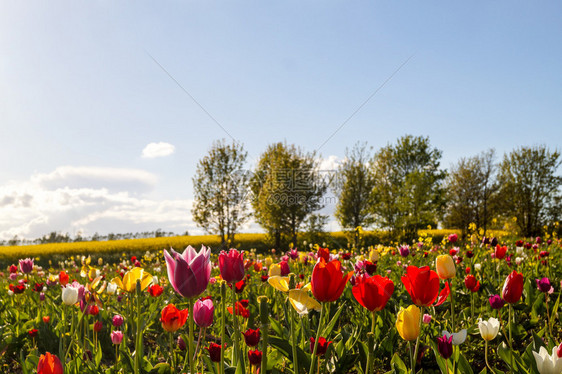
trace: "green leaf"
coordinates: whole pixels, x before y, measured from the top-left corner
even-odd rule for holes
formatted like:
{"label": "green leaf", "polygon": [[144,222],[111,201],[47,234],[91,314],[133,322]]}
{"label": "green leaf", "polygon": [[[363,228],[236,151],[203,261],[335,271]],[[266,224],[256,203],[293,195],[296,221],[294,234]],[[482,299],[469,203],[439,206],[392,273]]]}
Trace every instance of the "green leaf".
{"label": "green leaf", "polygon": [[338,321],[339,317],[342,312],[344,307],[345,307],[345,301],[339,308],[334,315],[328,325],[324,328],[321,336],[326,338],[327,339],[334,327]]}
{"label": "green leaf", "polygon": [[406,374],[408,373],[408,369],[405,364],[399,356],[398,353],[395,353],[392,358],[391,361],[391,365],[394,370],[396,374]]}
{"label": "green leaf", "polygon": [[[292,361],[292,346],[288,340],[270,336],[269,341],[270,346],[277,348],[281,354],[291,361]],[[299,364],[304,366],[302,367],[310,367],[310,359],[308,355],[299,347],[297,347],[297,353]],[[268,356],[268,365],[269,363],[269,354]]]}
{"label": "green leaf", "polygon": [[155,365],[151,371],[150,370],[150,374],[171,374],[173,373],[172,369],[169,364],[165,363],[160,363],[156,365]]}

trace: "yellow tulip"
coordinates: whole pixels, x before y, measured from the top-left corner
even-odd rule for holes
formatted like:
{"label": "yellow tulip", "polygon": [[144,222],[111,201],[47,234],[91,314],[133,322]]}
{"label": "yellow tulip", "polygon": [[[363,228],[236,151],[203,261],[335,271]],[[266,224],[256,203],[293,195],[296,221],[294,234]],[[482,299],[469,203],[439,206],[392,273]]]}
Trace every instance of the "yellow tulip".
{"label": "yellow tulip", "polygon": [[373,262],[377,262],[378,261],[380,256],[378,251],[377,250],[373,248],[370,252],[369,255],[369,261]]}
{"label": "yellow tulip", "polygon": [[281,268],[279,264],[271,264],[271,266],[269,268],[269,275],[270,277],[275,276],[281,276]]}
{"label": "yellow tulip", "polygon": [[449,255],[441,255],[436,258],[436,271],[439,277],[444,280],[454,278],[456,275],[456,270],[453,258]]}
{"label": "yellow tulip", "polygon": [[289,290],[289,277],[274,276],[270,276],[268,279],[268,283],[273,287],[278,290],[282,292],[288,292]]}
{"label": "yellow tulip", "polygon": [[293,289],[289,291],[289,300],[294,308],[300,316],[308,313],[312,309],[317,311],[321,311],[321,305],[319,302],[309,295],[308,291],[301,289]]}
{"label": "yellow tulip", "polygon": [[136,291],[136,284],[139,279],[141,283],[141,291],[146,289],[152,282],[152,276],[142,268],[136,267],[124,274],[123,281],[120,277],[116,277],[110,282],[117,284],[118,287],[127,292],[132,293]]}
{"label": "yellow tulip", "polygon": [[269,267],[273,262],[273,261],[272,257],[267,257],[264,262],[265,264],[265,266]]}
{"label": "yellow tulip", "polygon": [[396,323],[396,327],[400,335],[404,340],[411,341],[417,339],[420,333],[420,309],[415,305],[411,305],[406,309],[402,309],[398,312]]}

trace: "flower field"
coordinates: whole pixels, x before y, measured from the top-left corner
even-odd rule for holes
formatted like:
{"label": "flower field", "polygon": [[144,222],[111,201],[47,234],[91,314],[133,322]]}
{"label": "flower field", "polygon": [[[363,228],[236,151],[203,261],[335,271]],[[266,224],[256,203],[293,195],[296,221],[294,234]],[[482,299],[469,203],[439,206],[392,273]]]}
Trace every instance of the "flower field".
{"label": "flower field", "polygon": [[4,373],[378,373],[562,373],[562,331],[560,323],[562,276],[562,243],[554,235],[531,239],[475,238],[462,243],[454,232],[436,244],[425,234],[413,245],[373,246],[363,248],[310,246],[305,249],[269,250],[259,254],[253,250],[217,251],[215,243],[195,248],[169,242],[142,255],[120,255],[126,249],[114,250],[116,262],[104,256],[103,251],[93,251],[89,256],[76,257],[62,251],[52,258],[42,252],[39,260],[22,256],[6,266],[0,275],[0,371]]}

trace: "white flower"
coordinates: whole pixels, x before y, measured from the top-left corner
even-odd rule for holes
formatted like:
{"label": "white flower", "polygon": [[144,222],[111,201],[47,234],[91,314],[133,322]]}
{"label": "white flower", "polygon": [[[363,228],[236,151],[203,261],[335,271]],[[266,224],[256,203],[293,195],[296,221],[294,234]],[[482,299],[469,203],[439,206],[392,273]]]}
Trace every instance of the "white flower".
{"label": "white flower", "polygon": [[67,286],[62,289],[62,300],[64,304],[69,305],[75,305],[78,300],[78,296],[79,292],[78,288],[73,287],[71,286]]}
{"label": "white flower", "polygon": [[480,263],[476,263],[474,266],[475,270],[480,271],[481,269],[481,265]]}
{"label": "white flower", "polygon": [[466,339],[467,335],[467,329],[463,329],[456,333],[451,333],[445,330],[442,331],[442,335],[446,336],[447,340],[451,335],[453,336],[452,343],[454,345],[459,345],[463,343]]}
{"label": "white flower", "polygon": [[543,347],[540,348],[539,353],[533,352],[536,362],[537,368],[540,374],[558,374],[562,373],[562,358],[559,358],[556,351],[558,347],[556,345],[552,350],[552,355],[549,355],[547,349]]}
{"label": "white flower", "polygon": [[109,283],[107,287],[106,292],[110,295],[114,295],[116,293],[118,285],[114,283]]}
{"label": "white flower", "polygon": [[519,255],[523,254],[523,247],[516,247],[516,253]]}
{"label": "white flower", "polygon": [[14,295],[14,292],[10,290],[8,290],[8,295],[10,296]]}
{"label": "white flower", "polygon": [[516,265],[520,265],[522,263],[523,259],[522,257],[516,257],[515,261],[516,263]]}
{"label": "white flower", "polygon": [[152,284],[155,285],[159,284],[159,280],[157,276],[153,276],[152,280]]}
{"label": "white flower", "polygon": [[480,333],[483,339],[487,341],[493,340],[497,336],[500,326],[499,320],[493,317],[488,319],[488,321],[484,321],[481,319],[479,319],[478,325]]}

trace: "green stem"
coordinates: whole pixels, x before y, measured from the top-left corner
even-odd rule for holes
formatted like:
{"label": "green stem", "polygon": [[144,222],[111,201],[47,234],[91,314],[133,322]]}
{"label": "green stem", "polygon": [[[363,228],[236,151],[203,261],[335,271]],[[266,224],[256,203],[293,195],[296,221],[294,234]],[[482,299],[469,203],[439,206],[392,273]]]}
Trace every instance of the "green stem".
{"label": "green stem", "polygon": [[314,372],[315,360],[316,352],[317,354],[318,340],[319,340],[321,331],[324,313],[325,307],[325,303],[323,303],[322,302],[320,315],[318,325],[315,342],[313,350],[313,352],[311,360],[311,365],[309,370],[309,374],[313,374]]}
{"label": "green stem", "polygon": [[376,320],[375,315],[375,311],[371,312],[371,320],[372,318],[371,327],[371,332],[370,336],[368,333],[368,342],[367,361],[366,365],[365,372],[372,374],[373,372],[373,368],[372,361],[374,354],[374,337]]}
{"label": "green stem", "polygon": [[175,370],[176,366],[176,357],[173,342],[173,335],[170,331],[168,334],[169,335],[169,339],[170,351],[171,357],[172,371]]}
{"label": "green stem", "polygon": [[485,344],[485,359],[486,365],[491,372],[493,374],[494,372],[494,371],[491,367],[488,361],[488,342],[486,339]]}
{"label": "green stem", "polygon": [[453,283],[451,279],[450,286],[450,295],[451,313],[451,333],[453,333],[455,332],[454,323],[455,325],[454,314],[454,294]]}
{"label": "green stem", "polygon": [[545,295],[545,299],[547,314],[547,322],[548,328],[550,335],[551,340],[554,344],[555,340],[554,335],[553,336],[550,320],[550,316],[548,302],[549,297],[548,293],[546,294]]}
{"label": "green stem", "polygon": [[508,321],[509,335],[510,348],[512,351],[511,355],[510,353],[511,368],[514,369],[513,364],[513,354],[512,335],[512,327],[511,329],[512,321],[512,306],[510,302],[509,307],[509,317]]}
{"label": "green stem", "polygon": [[189,302],[189,328],[188,357],[190,370],[190,374],[195,374],[195,361],[192,356],[196,353],[193,345],[194,327],[194,320],[193,316],[194,304],[194,299],[190,297]]}
{"label": "green stem", "polygon": [[261,368],[260,373],[266,373],[267,367],[267,351],[268,347],[269,327],[269,315],[268,300],[266,296],[262,296],[258,298],[259,302],[260,314],[261,327],[262,341],[262,357]]}
{"label": "green stem", "polygon": [[411,348],[411,343],[412,342],[408,341],[408,349],[410,360],[410,364],[413,369],[415,366],[414,360],[413,357],[413,352]]}
{"label": "green stem", "polygon": [[416,364],[420,338],[421,334],[421,328],[423,320],[423,318],[424,308],[422,307],[420,311],[419,326],[419,334],[416,340],[415,350],[414,351],[414,356],[411,371],[412,374],[415,374],[415,368]]}
{"label": "green stem", "polygon": [[135,342],[135,351],[134,370],[135,374],[139,374],[142,365],[143,355],[143,350],[142,327],[141,329],[142,323],[141,296],[141,284],[140,280],[137,280],[136,285],[136,307],[137,311],[136,315]]}
{"label": "green stem", "polygon": [[[222,374],[224,374],[225,370],[224,365],[225,337],[226,317],[226,284],[223,280],[220,285],[221,303],[221,340],[220,345],[221,343],[220,371],[218,371]],[[232,311],[235,313],[235,310]]]}
{"label": "green stem", "polygon": [[241,373],[245,373],[244,356],[243,358],[242,350],[240,346],[240,328],[238,318],[236,314],[236,303],[237,299],[236,292],[236,288],[234,284],[232,284],[232,293],[233,309],[234,331],[234,361],[233,366],[237,367],[237,373],[239,368]]}

